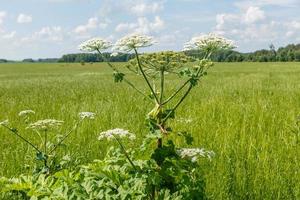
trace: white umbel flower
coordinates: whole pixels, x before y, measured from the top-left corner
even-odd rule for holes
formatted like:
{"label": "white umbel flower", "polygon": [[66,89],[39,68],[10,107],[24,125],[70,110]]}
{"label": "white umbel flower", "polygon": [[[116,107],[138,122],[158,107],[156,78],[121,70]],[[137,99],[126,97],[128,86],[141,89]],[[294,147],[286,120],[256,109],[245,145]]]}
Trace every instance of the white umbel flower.
{"label": "white umbel flower", "polygon": [[9,121],[7,120],[3,120],[5,121],[0,122],[0,126],[3,125],[4,126],[8,126],[9,125]]}
{"label": "white umbel flower", "polygon": [[45,131],[51,129],[57,128],[63,124],[65,122],[63,121],[52,119],[45,119],[43,120],[39,120],[36,122],[29,124],[29,127],[28,125],[27,129],[31,129]]}
{"label": "white umbel flower", "polygon": [[82,119],[95,119],[95,113],[91,112],[80,112],[79,114],[79,118]]}
{"label": "white umbel flower", "polygon": [[32,110],[22,110],[24,111],[20,111],[18,115],[18,116],[22,117],[23,116],[32,115],[30,114],[34,114],[36,113]]}
{"label": "white umbel flower", "polygon": [[154,41],[152,37],[144,35],[139,34],[135,33],[137,34],[131,34],[124,37],[117,41],[113,49],[116,51],[123,51],[128,52],[134,49],[143,48],[141,47],[146,47],[150,46],[154,44]]}
{"label": "white umbel flower", "polygon": [[204,157],[209,159],[211,160],[213,156],[214,158],[215,153],[212,151],[208,151],[202,148],[182,148],[177,150],[177,154],[182,158],[187,159],[185,158],[191,159],[192,162],[196,162],[200,157]]}
{"label": "white umbel flower", "polygon": [[129,138],[131,140],[135,140],[136,138],[135,134],[131,133],[127,130],[122,129],[118,128],[110,130],[108,130],[100,133],[98,139],[99,140],[107,139],[108,140],[112,140],[116,138],[114,137],[121,138]]}
{"label": "white umbel flower", "polygon": [[112,43],[104,39],[100,38],[95,38],[88,40],[79,45],[79,50],[84,51],[90,52],[97,51],[102,51],[107,49],[111,47],[112,45]]}
{"label": "white umbel flower", "polygon": [[190,50],[202,50],[206,52],[210,52],[220,50],[232,49],[236,48],[236,47],[233,42],[233,41],[227,39],[221,36],[217,35],[213,33],[211,33],[207,35],[196,36],[198,37],[193,37],[189,42],[185,43],[184,48],[185,51]]}
{"label": "white umbel flower", "polygon": [[119,53],[118,52],[114,52],[110,54],[111,57],[115,57],[119,55]]}

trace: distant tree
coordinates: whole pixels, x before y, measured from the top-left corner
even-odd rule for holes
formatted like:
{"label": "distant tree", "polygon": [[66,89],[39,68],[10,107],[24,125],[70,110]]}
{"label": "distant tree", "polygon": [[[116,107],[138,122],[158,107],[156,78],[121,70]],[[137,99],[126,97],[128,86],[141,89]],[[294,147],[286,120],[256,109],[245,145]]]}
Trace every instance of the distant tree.
{"label": "distant tree", "polygon": [[294,52],[294,55],[295,61],[299,62],[300,60],[300,50],[298,50]]}
{"label": "distant tree", "polygon": [[36,62],[31,58],[26,58],[28,59],[23,59],[22,62]]}

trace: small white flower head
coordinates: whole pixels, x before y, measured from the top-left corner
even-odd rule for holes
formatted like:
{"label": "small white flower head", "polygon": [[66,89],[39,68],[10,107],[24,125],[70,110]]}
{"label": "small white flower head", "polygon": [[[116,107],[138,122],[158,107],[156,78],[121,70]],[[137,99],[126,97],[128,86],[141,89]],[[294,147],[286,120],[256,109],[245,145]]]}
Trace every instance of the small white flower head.
{"label": "small white flower head", "polygon": [[94,38],[89,40],[88,40],[79,45],[79,50],[88,52],[99,51],[101,51],[100,52],[109,48],[112,46],[112,43],[104,39],[100,38]]}
{"label": "small white flower head", "polygon": [[177,150],[177,153],[181,158],[186,159],[191,159],[192,162],[194,162],[198,161],[199,158],[202,157],[208,158],[210,160],[214,157],[215,153],[212,151],[208,151],[202,148],[182,148]]}
{"label": "small white flower head", "polygon": [[33,123],[29,124],[29,127],[28,125],[27,129],[31,129],[36,130],[45,131],[58,128],[58,127],[63,126],[61,125],[65,122],[63,121],[52,119],[45,119],[43,120],[39,120]]}
{"label": "small white flower head", "polygon": [[127,138],[131,140],[135,140],[136,138],[135,134],[131,133],[127,130],[122,129],[118,128],[110,130],[108,130],[100,133],[98,139],[99,140],[107,139],[108,140],[112,140],[116,138]]}
{"label": "small white flower head", "polygon": [[96,114],[92,112],[80,112],[79,114],[79,118],[82,119],[95,119],[95,116]]}
{"label": "small white flower head", "polygon": [[115,57],[119,55],[119,52],[114,52],[110,54],[111,57]]}
{"label": "small white flower head", "polygon": [[32,110],[22,110],[24,111],[20,111],[18,115],[20,117],[26,117],[30,115],[34,115],[36,113]]}
{"label": "small white flower head", "polygon": [[8,126],[9,125],[9,121],[7,120],[3,120],[5,121],[0,122],[0,126],[3,125],[4,126]]}
{"label": "small white flower head", "polygon": [[193,50],[202,50],[206,52],[211,52],[221,50],[232,49],[236,48],[236,47],[233,42],[233,41],[227,39],[221,36],[211,33],[207,35],[196,36],[198,37],[193,37],[189,42],[185,43],[184,47],[184,51]]}
{"label": "small white flower head", "polygon": [[176,120],[179,122],[186,123],[186,124],[194,122],[193,121],[193,119],[189,118],[180,118]]}
{"label": "small white flower head", "polygon": [[124,37],[118,40],[114,46],[113,50],[120,51],[130,52],[131,50],[150,46],[154,44],[153,38],[149,36],[139,34],[135,33],[136,34],[131,34]]}

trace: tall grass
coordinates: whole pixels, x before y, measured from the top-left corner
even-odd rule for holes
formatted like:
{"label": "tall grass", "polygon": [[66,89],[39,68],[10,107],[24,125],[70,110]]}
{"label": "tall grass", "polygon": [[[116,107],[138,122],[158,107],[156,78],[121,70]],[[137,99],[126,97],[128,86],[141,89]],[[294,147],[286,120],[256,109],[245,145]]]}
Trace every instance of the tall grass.
{"label": "tall grass", "polygon": [[[216,157],[210,162],[203,163],[206,179],[208,196],[213,199],[300,199],[300,133],[293,133],[292,129],[300,112],[300,63],[222,63],[215,66],[192,93],[185,105],[178,110],[176,114],[182,119],[186,118],[191,120],[177,120],[172,122],[175,130],[187,130],[192,132],[195,138],[194,146],[204,147],[216,151]],[[66,151],[84,163],[104,156],[106,148],[96,140],[98,133],[104,130],[118,127],[127,129],[137,134],[140,139],[146,134],[147,129],[143,123],[145,115],[151,108],[150,106],[139,107],[140,103],[148,106],[148,102],[137,97],[139,94],[132,91],[122,84],[114,84],[110,69],[104,64],[87,64],[83,66],[76,64],[0,64],[0,121],[6,119],[13,119],[12,123],[19,125],[21,120],[16,116],[20,110],[31,109],[36,111],[35,119],[53,118],[66,121],[64,128],[70,127],[80,111],[89,111],[98,113],[95,121],[84,123],[80,129],[68,139]],[[34,162],[30,155],[34,153],[30,147],[22,143],[3,129],[0,129],[0,176],[14,176],[31,170],[29,166]],[[26,129],[22,134],[37,141],[38,137]],[[173,86],[175,80],[171,75],[166,83]],[[141,80],[135,80],[138,87],[143,88]]]}

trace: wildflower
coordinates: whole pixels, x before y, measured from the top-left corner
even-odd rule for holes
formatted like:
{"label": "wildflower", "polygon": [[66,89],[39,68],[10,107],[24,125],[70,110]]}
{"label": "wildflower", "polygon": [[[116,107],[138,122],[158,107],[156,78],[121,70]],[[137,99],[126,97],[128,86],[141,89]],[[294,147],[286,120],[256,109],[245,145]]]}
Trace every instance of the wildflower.
{"label": "wildflower", "polygon": [[111,140],[115,138],[115,137],[120,138],[126,138],[126,137],[130,139],[131,140],[137,139],[136,138],[135,134],[131,133],[127,130],[122,129],[118,128],[115,129],[109,130],[108,130],[100,133],[99,138],[98,136],[98,140],[102,140],[106,138],[106,139]]}
{"label": "wildflower", "polygon": [[196,162],[200,157],[207,157],[210,161],[215,154],[213,151],[208,151],[202,148],[183,148],[178,150],[177,149],[177,154],[182,158],[186,158],[191,159],[192,162]]}
{"label": "wildflower", "polygon": [[84,42],[80,45],[79,46],[79,50],[84,51],[91,52],[96,51],[100,51],[105,50],[111,47],[112,46],[111,42],[108,41],[101,38],[95,38],[88,40]]}
{"label": "wildflower", "polygon": [[225,38],[212,33],[211,33],[207,35],[203,35],[195,37],[194,37],[188,42],[184,45],[184,51],[193,50],[202,50],[206,52],[211,52],[220,50],[233,49],[237,47],[232,43],[234,42]]}
{"label": "wildflower", "polygon": [[124,51],[129,52],[129,51],[143,47],[147,47],[153,45],[154,43],[153,38],[145,35],[137,34],[132,34],[124,37],[117,41],[114,47],[114,50],[120,51]]}
{"label": "wildflower", "polygon": [[94,119],[95,117],[95,113],[91,112],[80,112],[79,114],[79,118],[82,119],[87,119],[85,118],[90,119]]}
{"label": "wildflower", "polygon": [[57,128],[63,124],[64,122],[59,120],[51,119],[45,119],[43,120],[39,120],[36,122],[30,124],[27,128],[27,129],[31,129],[38,130],[46,131],[50,129]]}
{"label": "wildflower", "polygon": [[119,55],[119,53],[118,52],[114,52],[110,54],[111,57],[115,57]]}
{"label": "wildflower", "polygon": [[35,114],[36,113],[32,110],[22,110],[24,111],[20,111],[18,115],[18,116],[23,117],[21,116],[26,116],[31,114]]}
{"label": "wildflower", "polygon": [[3,125],[4,126],[8,126],[9,125],[9,121],[7,120],[3,120],[5,121],[0,122],[0,126]]}
{"label": "wildflower", "polygon": [[185,123],[189,124],[187,123],[192,123],[193,121],[194,120],[190,118],[186,119],[184,118],[180,118],[176,120],[179,122]]}

